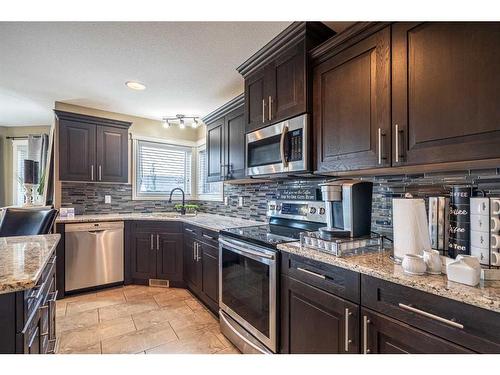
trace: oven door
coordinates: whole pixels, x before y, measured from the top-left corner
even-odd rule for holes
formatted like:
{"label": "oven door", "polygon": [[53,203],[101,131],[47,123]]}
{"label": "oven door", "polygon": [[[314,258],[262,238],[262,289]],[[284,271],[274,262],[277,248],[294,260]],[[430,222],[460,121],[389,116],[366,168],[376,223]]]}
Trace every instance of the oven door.
{"label": "oven door", "polygon": [[299,172],[308,170],[308,116],[305,114],[276,124],[275,124],[247,134],[246,137],[246,167],[248,176],[268,175],[289,172]]}
{"label": "oven door", "polygon": [[225,237],[220,237],[219,242],[219,301],[220,309],[227,314],[246,330],[272,351],[276,352],[276,263],[276,253],[268,249]]}

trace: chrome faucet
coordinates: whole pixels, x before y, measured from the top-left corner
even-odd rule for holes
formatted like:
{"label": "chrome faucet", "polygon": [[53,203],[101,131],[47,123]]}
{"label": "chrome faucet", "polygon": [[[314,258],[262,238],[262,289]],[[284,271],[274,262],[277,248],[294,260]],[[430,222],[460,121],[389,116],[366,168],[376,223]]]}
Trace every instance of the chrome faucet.
{"label": "chrome faucet", "polygon": [[185,194],[183,190],[184,189],[178,188],[173,188],[175,189],[171,190],[170,195],[168,202],[168,203],[172,203],[172,194],[177,190],[179,190],[182,194],[182,202],[181,215],[185,215],[186,214],[185,203]]}

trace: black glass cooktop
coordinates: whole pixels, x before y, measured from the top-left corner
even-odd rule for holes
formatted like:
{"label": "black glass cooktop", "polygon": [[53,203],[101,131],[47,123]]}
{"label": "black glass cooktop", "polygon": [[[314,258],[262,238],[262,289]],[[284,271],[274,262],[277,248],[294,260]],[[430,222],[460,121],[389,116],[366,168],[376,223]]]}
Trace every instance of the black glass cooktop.
{"label": "black glass cooktop", "polygon": [[324,224],[315,224],[307,223],[306,226],[301,225],[287,226],[282,224],[292,224],[281,221],[277,224],[273,224],[274,220],[268,224],[248,227],[236,228],[232,228],[221,231],[219,234],[235,238],[245,241],[273,247],[281,243],[292,242],[298,241],[300,238],[300,233],[307,230],[317,230],[319,226],[324,226]]}

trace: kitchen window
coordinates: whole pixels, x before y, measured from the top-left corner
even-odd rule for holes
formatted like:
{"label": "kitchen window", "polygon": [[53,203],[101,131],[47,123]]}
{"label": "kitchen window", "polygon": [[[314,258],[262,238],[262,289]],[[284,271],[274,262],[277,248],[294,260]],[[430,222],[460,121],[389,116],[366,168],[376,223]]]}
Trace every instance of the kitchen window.
{"label": "kitchen window", "polygon": [[193,148],[190,146],[176,145],[167,143],[136,139],[134,143],[134,174],[133,185],[134,199],[168,199],[171,190],[175,188],[180,188],[184,190],[185,194],[189,197],[192,191],[192,170]]}
{"label": "kitchen window", "polygon": [[[206,149],[204,144],[184,141],[183,143],[166,142],[158,139],[142,138],[134,138],[133,143],[133,171],[132,184],[134,200],[167,200],[171,190],[177,187],[182,188],[186,195],[186,199],[193,200],[215,200],[222,201],[223,182],[207,183],[207,164]],[[176,192],[172,198],[180,199],[181,195]]]}
{"label": "kitchen window", "polygon": [[16,140],[18,139],[12,141],[12,148],[13,162],[12,166],[13,176],[13,195],[12,204],[18,206],[24,204],[24,187],[23,183],[24,173],[24,161],[28,156],[28,141],[23,139],[24,140]]}
{"label": "kitchen window", "polygon": [[218,200],[222,201],[223,197],[222,196],[223,186],[223,182],[207,182],[207,174],[208,176],[207,167],[208,169],[207,160],[207,156],[205,144],[198,147],[197,158],[197,193],[198,199],[211,200]]}

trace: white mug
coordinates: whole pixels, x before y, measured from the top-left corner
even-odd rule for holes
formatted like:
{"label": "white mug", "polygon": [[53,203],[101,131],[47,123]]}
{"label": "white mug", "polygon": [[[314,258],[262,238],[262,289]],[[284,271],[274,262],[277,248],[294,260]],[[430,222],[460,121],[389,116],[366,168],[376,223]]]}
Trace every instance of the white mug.
{"label": "white mug", "polygon": [[491,237],[491,247],[496,249],[499,248],[500,248],[500,235],[494,234],[492,234]]}
{"label": "white mug", "polygon": [[500,230],[500,219],[497,217],[491,217],[490,222],[490,227],[492,232],[499,232]]}
{"label": "white mug", "polygon": [[491,214],[496,215],[500,214],[500,199],[491,199]]}
{"label": "white mug", "polygon": [[496,266],[500,266],[500,253],[495,251],[491,251],[490,257],[491,265]]}
{"label": "white mug", "polygon": [[421,275],[425,274],[427,268],[425,263],[423,257],[418,255],[412,254],[406,254],[402,261],[402,267],[405,273],[412,275]]}
{"label": "white mug", "polygon": [[426,265],[426,267],[427,273],[432,274],[441,274],[441,269],[442,265],[441,261],[440,252],[436,250],[424,250],[424,252],[423,259]]}

